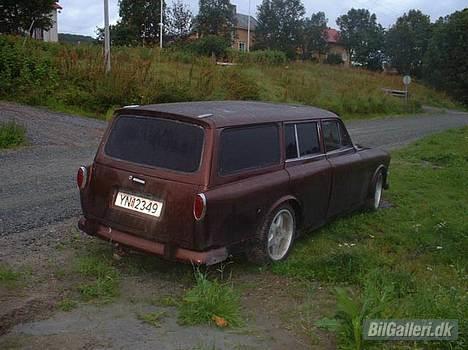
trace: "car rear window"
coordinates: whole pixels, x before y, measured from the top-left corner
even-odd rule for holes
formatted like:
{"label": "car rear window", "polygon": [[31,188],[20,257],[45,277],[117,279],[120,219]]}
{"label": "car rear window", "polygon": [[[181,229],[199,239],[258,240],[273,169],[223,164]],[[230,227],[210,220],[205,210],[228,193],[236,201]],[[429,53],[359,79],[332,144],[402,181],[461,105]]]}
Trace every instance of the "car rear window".
{"label": "car rear window", "polygon": [[256,169],[280,163],[280,152],[279,133],[277,125],[268,125],[227,129],[221,132],[221,142],[219,167],[218,167],[220,175],[226,175],[236,173],[245,170]]}
{"label": "car rear window", "polygon": [[200,165],[201,157],[204,141],[204,132],[201,127],[176,121],[150,117],[120,116],[115,122],[108,138],[105,148],[105,153],[111,157],[135,163],[182,172],[193,172],[197,171]]}

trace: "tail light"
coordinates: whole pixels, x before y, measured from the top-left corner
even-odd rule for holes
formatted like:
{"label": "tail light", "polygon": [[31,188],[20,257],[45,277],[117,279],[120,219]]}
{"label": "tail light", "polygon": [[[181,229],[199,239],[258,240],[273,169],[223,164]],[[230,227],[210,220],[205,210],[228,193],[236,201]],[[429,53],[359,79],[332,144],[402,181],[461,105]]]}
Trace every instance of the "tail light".
{"label": "tail light", "polygon": [[80,190],[84,189],[86,187],[88,179],[88,172],[86,167],[83,166],[78,169],[78,170],[76,178],[77,182],[77,185]]}
{"label": "tail light", "polygon": [[195,219],[198,221],[202,220],[205,216],[206,212],[206,198],[204,194],[197,194],[194,199],[193,212]]}

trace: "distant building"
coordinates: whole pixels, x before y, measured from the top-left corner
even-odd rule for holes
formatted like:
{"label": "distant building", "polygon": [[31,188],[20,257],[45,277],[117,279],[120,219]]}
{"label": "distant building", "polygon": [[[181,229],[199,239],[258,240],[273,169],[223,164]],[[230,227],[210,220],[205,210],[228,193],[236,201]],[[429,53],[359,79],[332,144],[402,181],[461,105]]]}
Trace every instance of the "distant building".
{"label": "distant building", "polygon": [[58,42],[58,12],[63,9],[62,8],[57,1],[54,5],[54,8],[50,15],[50,16],[52,20],[52,27],[48,30],[39,29],[39,28],[34,30],[32,36],[34,39],[41,40],[48,42]]}
{"label": "distant building", "polygon": [[348,53],[340,38],[340,32],[335,29],[327,28],[325,32],[325,35],[327,43],[327,52],[324,59],[326,59],[329,54],[335,54],[341,56],[342,59],[345,65],[349,65],[349,60]]}
{"label": "distant building", "polygon": [[[249,15],[242,14],[238,13],[235,13],[235,28],[234,39],[231,47],[240,51],[247,51],[248,47],[248,35]],[[254,47],[255,39],[255,33],[258,23],[258,22],[254,17],[250,16],[250,48]]]}

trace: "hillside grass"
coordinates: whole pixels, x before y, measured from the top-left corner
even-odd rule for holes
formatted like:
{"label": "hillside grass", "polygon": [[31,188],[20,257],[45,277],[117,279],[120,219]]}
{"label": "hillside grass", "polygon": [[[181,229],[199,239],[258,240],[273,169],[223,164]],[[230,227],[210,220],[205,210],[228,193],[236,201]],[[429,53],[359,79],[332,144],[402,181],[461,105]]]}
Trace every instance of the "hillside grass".
{"label": "hillside grass", "polygon": [[232,67],[218,67],[211,59],[190,55],[182,51],[164,50],[149,48],[114,48],[112,52],[112,72],[106,75],[103,70],[102,47],[93,45],[76,46],[28,41],[25,46],[16,38],[1,36],[0,41],[0,98],[31,104],[44,105],[53,109],[102,118],[110,116],[115,108],[123,105],[202,100],[257,100],[312,105],[331,110],[346,118],[369,118],[381,115],[400,114],[420,111],[422,104],[448,108],[458,108],[446,95],[416,83],[411,85],[411,98],[408,107],[400,99],[384,95],[382,88],[402,89],[401,77],[355,69],[309,63],[263,64],[248,63]]}
{"label": "hillside grass", "polygon": [[336,288],[338,313],[331,319],[325,319],[317,325],[333,329],[337,332],[340,348],[367,349],[413,348],[409,343],[379,342],[361,343],[362,323],[365,318],[384,319],[457,319],[459,323],[459,341],[418,343],[418,348],[433,349],[464,349],[467,342],[468,305],[466,292],[468,288],[467,272],[468,258],[466,251],[468,244],[468,152],[468,128],[464,127],[428,137],[392,154],[390,190],[384,194],[393,206],[389,209],[384,209],[371,213],[359,213],[337,220],[302,240],[298,241],[287,261],[273,265],[275,273],[306,280],[322,281],[332,289]]}

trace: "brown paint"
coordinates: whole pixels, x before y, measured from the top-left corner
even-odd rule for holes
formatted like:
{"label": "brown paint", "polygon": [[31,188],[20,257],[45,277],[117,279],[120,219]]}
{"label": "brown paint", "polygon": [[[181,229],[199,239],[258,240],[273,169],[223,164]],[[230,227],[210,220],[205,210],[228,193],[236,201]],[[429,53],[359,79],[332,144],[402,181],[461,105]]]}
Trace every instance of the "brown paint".
{"label": "brown paint", "polygon": [[[178,120],[199,125],[205,129],[205,144],[200,168],[197,172],[188,174],[145,166],[111,158],[105,154],[104,147],[113,123],[108,127],[89,172],[88,184],[80,193],[84,217],[79,222],[80,229],[89,234],[143,251],[173,259],[205,264],[213,264],[226,259],[231,254],[241,252],[254,239],[258,227],[273,209],[286,201],[291,202],[296,210],[301,228],[317,228],[335,216],[361,207],[370,194],[375,172],[380,166],[388,170],[390,158],[386,152],[375,149],[352,148],[328,155],[324,153],[323,137],[319,131],[322,154],[315,158],[285,161],[283,125],[290,122],[303,121],[340,120],[337,116],[330,112],[310,107],[248,102],[228,102],[200,102],[168,104],[119,109],[115,115],[140,115]],[[220,176],[217,171],[219,136],[223,128],[275,122],[279,126],[281,151],[281,164],[228,176]],[[115,207],[113,201],[118,190],[165,202],[160,219]],[[204,193],[207,201],[206,217],[200,221],[195,220],[192,212],[194,198],[197,193]],[[131,176],[144,179],[146,184],[142,185],[129,180]],[[198,115],[213,114],[208,117],[198,118]]]}

